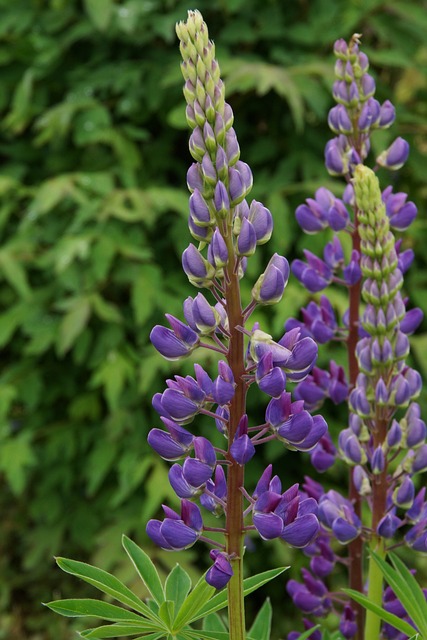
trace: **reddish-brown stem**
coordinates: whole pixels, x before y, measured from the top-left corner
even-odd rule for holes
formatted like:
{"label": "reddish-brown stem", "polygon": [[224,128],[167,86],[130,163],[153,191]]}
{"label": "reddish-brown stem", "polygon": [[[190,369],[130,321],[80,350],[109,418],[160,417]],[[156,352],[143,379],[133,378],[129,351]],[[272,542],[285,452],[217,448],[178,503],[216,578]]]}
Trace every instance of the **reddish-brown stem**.
{"label": "reddish-brown stem", "polygon": [[[349,288],[349,330],[347,342],[349,373],[349,382],[351,390],[355,385],[359,370],[356,354],[356,347],[358,340],[359,314],[361,287],[360,281]],[[363,593],[363,543],[360,535],[349,544],[349,587]],[[352,468],[350,468],[349,475],[349,499],[353,503],[356,515],[361,519],[361,497],[357,491],[353,481]],[[355,640],[363,640],[364,618],[364,611],[363,606],[353,603],[357,618],[358,630]],[[352,234],[353,250],[357,250],[360,254],[360,238],[358,230],[358,213],[356,209],[354,218],[355,228]]]}
{"label": "reddish-brown stem", "polygon": [[[380,474],[374,476],[372,487],[372,522],[371,526],[374,533],[375,532],[380,521],[386,513],[387,483],[387,464],[384,469]],[[386,441],[388,421],[381,414],[380,410],[378,409],[375,421],[374,440],[374,451],[376,447],[380,446]]]}
{"label": "reddish-brown stem", "polygon": [[[228,601],[230,632],[230,640],[242,640],[245,636],[245,624],[243,594],[243,544],[244,532],[243,513],[244,509],[243,496],[241,489],[244,483],[244,467],[237,464],[228,452],[227,458],[231,464],[228,468],[227,479],[226,549],[230,557],[234,574],[228,585]],[[230,260],[228,270],[229,281],[226,286],[225,299],[230,331],[229,348],[227,358],[230,367],[236,384],[235,393],[230,405],[230,414],[228,432],[229,448],[232,443],[240,420],[245,411],[247,386],[244,379],[245,370],[244,349],[244,334],[237,327],[244,326],[244,320],[241,304],[239,278],[231,264],[234,258],[231,238],[227,236]]]}

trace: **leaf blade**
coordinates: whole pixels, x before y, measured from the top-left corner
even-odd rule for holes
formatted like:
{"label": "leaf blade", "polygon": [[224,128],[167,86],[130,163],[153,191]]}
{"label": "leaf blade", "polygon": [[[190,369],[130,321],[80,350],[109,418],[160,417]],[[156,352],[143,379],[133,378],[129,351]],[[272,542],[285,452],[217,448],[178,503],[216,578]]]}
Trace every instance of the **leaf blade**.
{"label": "leaf blade", "polygon": [[53,601],[44,604],[46,606],[57,613],[66,617],[83,617],[90,616],[112,621],[135,622],[143,623],[144,619],[140,616],[132,612],[125,610],[118,606],[94,599],[68,599]]}
{"label": "leaf blade", "polygon": [[138,545],[125,535],[122,535],[122,544],[125,550],[141,579],[149,591],[153,598],[159,606],[165,601],[165,595],[160,578],[154,564],[149,557]]}
{"label": "leaf blade", "polygon": [[413,636],[414,629],[411,625],[395,615],[386,611],[386,610],[370,601],[367,597],[352,589],[343,589],[343,591],[349,595],[354,600],[377,615],[379,617],[390,624],[398,630],[410,636]]}
{"label": "leaf blade", "polygon": [[103,570],[83,562],[73,560],[65,558],[57,557],[56,561],[59,567],[65,572],[80,578],[98,589],[104,593],[113,597],[120,602],[136,610],[144,616],[152,619],[156,619],[156,617],[146,604],[141,601],[129,588],[113,575]]}

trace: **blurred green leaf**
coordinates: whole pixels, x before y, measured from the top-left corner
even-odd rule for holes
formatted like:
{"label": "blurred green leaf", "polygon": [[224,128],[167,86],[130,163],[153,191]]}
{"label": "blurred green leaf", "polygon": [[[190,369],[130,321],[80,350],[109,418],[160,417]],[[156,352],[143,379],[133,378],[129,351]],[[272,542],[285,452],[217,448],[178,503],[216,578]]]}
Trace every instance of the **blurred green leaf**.
{"label": "blurred green leaf", "polygon": [[70,305],[69,311],[65,315],[60,325],[57,343],[57,348],[58,354],[62,356],[70,349],[86,326],[89,320],[91,312],[91,305],[88,297],[83,296],[73,300]]}
{"label": "blurred green leaf", "polygon": [[36,462],[36,458],[32,446],[29,434],[23,433],[7,439],[0,440],[0,469],[4,474],[14,494],[21,495],[25,487],[29,470]]}
{"label": "blurred green leaf", "polygon": [[99,31],[104,31],[108,26],[113,13],[113,0],[84,0],[85,8],[91,20]]}

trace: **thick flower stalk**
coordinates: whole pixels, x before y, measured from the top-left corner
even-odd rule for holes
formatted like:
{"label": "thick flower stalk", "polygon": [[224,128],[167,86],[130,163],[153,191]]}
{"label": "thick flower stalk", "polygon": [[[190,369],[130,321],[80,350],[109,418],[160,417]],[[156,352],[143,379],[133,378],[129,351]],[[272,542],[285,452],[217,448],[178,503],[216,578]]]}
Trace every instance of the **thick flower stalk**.
{"label": "thick flower stalk", "polygon": [[[359,48],[360,36],[356,33],[348,43],[339,39],[333,48],[336,58],[333,95],[337,105],[330,110],[328,122],[335,136],[325,147],[325,163],[329,174],[344,177],[347,183],[341,200],[322,187],[296,211],[297,220],[307,233],[316,233],[328,228],[334,232],[334,238],[326,244],[322,259],[305,250],[306,261],[295,260],[291,270],[313,295],[332,285],[347,287],[349,306],[341,324],[326,294],[302,309],[302,320],[288,319],[286,330],[299,328],[302,336],[311,337],[320,345],[335,340],[347,346],[348,374],[332,360],[328,371],[316,367],[296,389],[295,397],[303,401],[306,410],[319,409],[327,399],[334,403],[349,402],[349,426],[341,432],[335,444],[327,433],[310,453],[313,466],[323,474],[339,456],[349,467],[349,494],[347,498],[334,491],[325,493],[321,486],[307,479],[304,490],[318,500],[322,533],[329,545],[307,547],[306,552],[311,558],[310,567],[316,579],[323,580],[331,571],[338,558],[330,549],[333,539],[348,547],[349,587],[361,592],[364,588],[363,557],[367,546],[384,553],[399,527],[410,525],[405,541],[420,550],[426,550],[425,524],[421,496],[418,510],[410,512],[414,495],[413,474],[425,469],[425,428],[415,399],[420,390],[420,375],[404,364],[409,351],[408,337],[423,319],[419,308],[407,311],[400,291],[404,274],[414,258],[412,250],[401,251],[401,240],[395,241],[392,230],[405,231],[414,219],[418,210],[405,193],[394,193],[390,186],[381,193],[373,171],[364,166],[371,148],[370,139],[375,130],[390,127],[395,117],[394,106],[387,100],[381,105],[375,98],[375,82],[369,72],[368,58]],[[379,620],[368,616],[368,629],[364,637],[363,612],[361,607],[345,605],[339,629],[345,638],[360,640],[379,637]],[[376,165],[397,171],[407,159],[410,145],[398,137],[376,160]],[[370,562],[369,597],[381,603],[382,586],[376,566]],[[321,616],[336,608],[332,599],[326,609],[312,608],[306,598],[301,609],[307,615]],[[350,253],[346,256],[341,241],[342,234],[349,234],[352,242]],[[371,513],[370,521],[362,522],[362,501],[367,501]],[[294,587],[289,591],[297,606],[305,592]],[[362,297],[367,306],[363,316],[360,311]],[[398,510],[407,508],[403,518]]]}
{"label": "thick flower stalk", "polygon": [[[187,22],[178,24],[187,121],[192,130],[189,146],[194,162],[186,175],[190,192],[188,225],[196,244],[190,244],[182,255],[182,266],[191,284],[207,291],[185,299],[183,306],[184,321],[166,314],[170,328],[155,326],[151,333],[151,342],[166,359],[179,360],[202,348],[219,355],[216,375],[212,377],[198,364],[194,364],[194,377],[176,375],[166,382],[167,388],[153,397],[153,404],[164,425],[164,429],[154,428],[149,433],[148,442],[164,459],[172,462],[168,478],[181,503],[179,513],[164,505],[165,519],[150,521],[147,526],[148,535],[165,550],[184,550],[200,539],[213,547],[210,556],[213,563],[206,575],[207,582],[217,588],[228,587],[230,640],[242,640],[245,636],[243,596],[243,541],[248,532],[257,532],[265,540],[280,538],[297,548],[311,544],[319,531],[317,502],[294,485],[284,491],[278,478],[268,466],[252,493],[244,487],[244,467],[255,454],[257,446],[274,438],[278,439],[290,450],[310,451],[326,435],[327,426],[322,416],[312,416],[303,406],[303,401],[292,402],[291,395],[286,389],[287,382],[301,382],[311,371],[317,356],[317,344],[297,327],[289,331],[277,342],[257,325],[249,329],[245,328],[256,305],[271,305],[281,300],[289,277],[289,265],[284,257],[274,254],[252,287],[251,299],[242,304],[239,281],[244,275],[247,261],[259,245],[269,241],[273,227],[272,213],[259,202],[246,200],[252,186],[252,174],[248,165],[240,160],[240,150],[233,126],[233,112],[225,97],[214,47],[200,13],[190,10]],[[270,399],[263,425],[252,425],[246,411],[246,393],[254,382]],[[198,435],[193,424],[198,415],[210,416],[215,426],[211,441]],[[225,525],[213,528],[203,525],[203,509],[225,520]],[[225,440],[225,447],[218,446],[219,433]]]}
{"label": "thick flower stalk", "polygon": [[[408,338],[399,325],[405,317],[406,311],[400,290],[404,281],[399,267],[395,243],[377,179],[371,170],[361,165],[355,170],[354,189],[359,212],[359,232],[361,239],[361,266],[364,279],[362,293],[366,306],[362,319],[362,326],[367,335],[359,340],[356,351],[360,370],[356,385],[350,396],[350,407],[352,415],[351,427],[341,434],[344,440],[354,437],[360,452],[357,475],[361,475],[362,469],[371,486],[363,491],[369,495],[372,516],[370,548],[381,554],[385,553],[386,543],[407,520],[405,513],[412,507],[415,495],[412,478],[417,472],[425,470],[427,463],[426,426],[420,419],[419,406],[414,402],[421,390],[421,378],[419,373],[407,366],[404,360],[410,351]],[[371,558],[369,569],[368,597],[377,604],[382,605],[382,578]],[[379,635],[380,621],[378,617],[368,612],[366,624],[365,637]],[[405,456],[398,466],[393,469],[392,463],[402,452]],[[407,409],[404,415],[398,422],[395,417],[400,409]],[[424,538],[423,550],[427,551]]]}

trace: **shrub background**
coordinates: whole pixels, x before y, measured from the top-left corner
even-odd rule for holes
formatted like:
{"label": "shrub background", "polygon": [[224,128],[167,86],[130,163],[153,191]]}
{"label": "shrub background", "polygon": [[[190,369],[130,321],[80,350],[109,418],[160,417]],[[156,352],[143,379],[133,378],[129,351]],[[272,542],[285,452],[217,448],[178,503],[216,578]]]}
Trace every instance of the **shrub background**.
{"label": "shrub background", "polygon": [[[195,293],[180,269],[180,254],[190,240],[186,224],[188,199],[184,176],[190,163],[175,22],[185,18],[189,3],[176,0],[0,0],[0,350],[0,639],[67,640],[83,625],[58,619],[39,604],[57,597],[93,596],[93,591],[55,569],[52,556],[63,555],[101,564],[140,590],[119,546],[123,531],[146,548],[164,569],[173,566],[179,556],[155,550],[145,536],[145,524],[173,494],[167,482],[167,467],[148,448],[145,435],[158,421],[151,408],[151,397],[179,365],[163,361],[148,343],[149,330],[168,312],[180,316],[182,300]],[[333,78],[333,41],[359,31],[377,83],[378,100],[391,99],[397,109],[397,124],[373,138],[374,152],[401,135],[411,142],[411,156],[403,171],[382,176],[384,188],[392,180],[396,190],[406,190],[419,207],[419,218],[405,237],[405,247],[412,246],[417,257],[405,285],[412,302],[427,311],[426,227],[427,81],[427,3],[419,0],[221,0],[200,0],[197,5],[207,21],[225,79],[227,98],[234,110],[242,158],[252,166],[255,184],[252,195],[270,207],[276,223],[272,241],[251,259],[245,286],[248,295],[251,283],[275,250],[291,258],[301,255],[303,246],[315,251],[324,241],[302,235],[294,220],[294,208],[323,184],[341,195],[341,181],[328,178],[323,163],[323,147],[331,135],[326,124]],[[248,474],[254,482],[267,462],[274,461],[283,480],[289,484],[312,472],[305,455],[287,455],[280,446],[271,445],[251,463]],[[279,337],[285,319],[307,302],[306,292],[292,279],[281,304],[262,313],[265,328]],[[266,568],[266,562],[303,564],[303,556],[278,543],[268,547],[258,541],[246,552],[252,572]],[[269,590],[276,606],[275,633],[282,638],[294,623],[283,583],[275,582]],[[415,365],[427,376],[427,335],[422,329],[412,340]],[[198,576],[206,556],[196,548],[182,555],[186,568]],[[346,417],[326,406],[332,432],[338,432]],[[249,394],[252,420],[262,419],[259,395]],[[320,364],[333,357],[344,363],[340,349],[321,350]],[[342,484],[345,471],[338,464],[328,482]],[[346,301],[340,292],[332,294],[335,306],[343,311]],[[420,400],[426,417],[425,391]],[[191,360],[180,370],[191,372]],[[209,425],[196,421],[202,431]]]}

